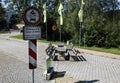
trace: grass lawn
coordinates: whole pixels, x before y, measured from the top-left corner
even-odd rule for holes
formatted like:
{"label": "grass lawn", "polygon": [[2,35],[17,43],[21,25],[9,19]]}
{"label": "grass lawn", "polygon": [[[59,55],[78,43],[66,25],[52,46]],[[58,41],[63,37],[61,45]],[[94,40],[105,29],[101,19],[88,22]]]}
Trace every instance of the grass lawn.
{"label": "grass lawn", "polygon": [[[53,41],[47,41],[43,39],[44,40],[36,40],[39,42],[47,43],[58,44],[60,42],[56,41],[57,42]],[[23,36],[21,35],[17,35],[15,36],[11,36],[11,38],[23,39]]]}
{"label": "grass lawn", "polygon": [[120,55],[120,48],[104,48],[92,47],[80,47],[84,49],[85,49],[98,51],[103,52],[109,53],[118,54]]}
{"label": "grass lawn", "polygon": [[20,33],[20,35],[12,36],[10,37],[12,38],[23,39],[23,37]]}
{"label": "grass lawn", "polygon": [[0,34],[2,34],[11,33],[8,31],[1,32],[0,30]]}
{"label": "grass lawn", "polygon": [[[91,47],[85,47],[81,46],[80,45],[80,48],[84,49],[93,50],[103,52],[111,53],[115,54],[119,54],[120,56],[120,48],[108,48],[110,49],[105,48]],[[45,40],[38,40],[38,42],[48,43],[57,44],[60,42],[47,41]],[[23,39],[22,35],[18,35],[16,36],[12,36],[12,38]],[[75,47],[79,48],[79,47],[79,46],[75,46]]]}

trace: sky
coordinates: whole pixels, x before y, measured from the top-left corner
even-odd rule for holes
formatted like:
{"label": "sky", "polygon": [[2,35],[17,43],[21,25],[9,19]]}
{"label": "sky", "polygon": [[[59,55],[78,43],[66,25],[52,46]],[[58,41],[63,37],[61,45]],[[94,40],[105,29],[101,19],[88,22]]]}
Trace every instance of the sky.
{"label": "sky", "polygon": [[5,0],[1,0],[2,2],[2,6],[5,8],[9,5],[4,3]]}
{"label": "sky", "polygon": [[6,7],[5,2],[4,4],[4,0],[2,0],[2,6]]}

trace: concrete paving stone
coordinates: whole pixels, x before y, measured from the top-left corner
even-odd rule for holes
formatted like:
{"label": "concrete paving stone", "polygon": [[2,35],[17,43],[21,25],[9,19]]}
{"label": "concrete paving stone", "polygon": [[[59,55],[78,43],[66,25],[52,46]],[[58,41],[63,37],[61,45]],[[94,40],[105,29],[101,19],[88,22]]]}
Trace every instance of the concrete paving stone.
{"label": "concrete paving stone", "polygon": [[[32,83],[32,70],[29,70],[28,68],[28,64],[20,60],[13,57],[11,57],[3,53],[2,52],[1,50],[0,53],[0,83]],[[40,68],[40,69],[39,68],[35,69],[35,83],[52,83],[49,81],[44,80],[43,76],[42,75],[44,71],[44,70]]]}
{"label": "concrete paving stone", "polygon": [[59,64],[58,67],[59,68],[55,68],[59,71],[62,71],[67,70],[66,73],[66,75],[73,77],[79,80],[86,81],[90,81],[99,80],[94,83],[119,83],[120,81],[120,60],[116,59],[113,59],[99,56],[87,54],[82,55],[84,56],[87,61],[80,63],[82,62],[62,62],[64,61],[60,62],[56,62]]}
{"label": "concrete paving stone", "polygon": [[[113,59],[111,58],[98,56],[97,54],[87,54],[85,53],[81,55],[88,61],[82,61],[78,62],[74,61],[52,61],[52,65],[54,66],[56,72],[57,71],[66,71],[65,75],[72,77],[80,81],[86,82],[103,83],[120,83],[120,59]],[[0,45],[0,83],[31,83],[32,81],[32,77],[31,75],[32,71],[28,69],[28,42],[19,40],[21,41],[11,39],[7,40],[0,39],[1,44]],[[44,72],[46,65],[45,67],[46,61],[45,63],[46,56],[45,49],[47,48],[48,44],[42,43],[38,43],[38,47],[37,51],[38,55],[38,63],[37,61],[38,67],[39,68],[35,69],[35,82],[38,83],[51,83],[51,81],[48,81],[44,80],[43,76],[43,72]],[[6,37],[7,38],[5,34],[4,37]]]}

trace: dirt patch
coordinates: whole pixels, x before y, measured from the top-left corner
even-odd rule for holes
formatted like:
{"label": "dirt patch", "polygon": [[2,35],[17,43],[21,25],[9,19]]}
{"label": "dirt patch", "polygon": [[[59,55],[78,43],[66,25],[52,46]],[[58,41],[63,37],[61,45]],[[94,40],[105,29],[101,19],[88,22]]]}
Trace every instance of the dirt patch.
{"label": "dirt patch", "polygon": [[55,83],[74,83],[79,81],[74,78],[69,76],[65,76],[63,77],[57,78],[55,79]]}

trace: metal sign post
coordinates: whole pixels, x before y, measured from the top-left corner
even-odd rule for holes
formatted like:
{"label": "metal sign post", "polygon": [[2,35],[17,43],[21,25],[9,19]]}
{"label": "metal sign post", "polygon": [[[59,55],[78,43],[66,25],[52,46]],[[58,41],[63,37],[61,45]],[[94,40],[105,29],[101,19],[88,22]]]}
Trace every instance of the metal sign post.
{"label": "metal sign post", "polygon": [[79,33],[79,46],[80,48],[82,37],[81,39],[81,34],[82,26],[82,22],[80,22],[80,26]]}
{"label": "metal sign post", "polygon": [[34,7],[30,7],[26,9],[23,14],[23,18],[25,22],[26,25],[23,29],[23,39],[25,40],[29,40],[29,51],[28,49],[29,53],[29,69],[32,69],[32,82],[34,83],[34,69],[37,68],[37,41],[36,40],[41,38],[41,27],[38,26],[38,25],[40,22],[41,18],[41,14],[38,8]]}
{"label": "metal sign post", "polygon": [[34,83],[34,70],[33,68],[32,73],[32,79],[33,77],[32,81],[33,81],[32,83]]}

